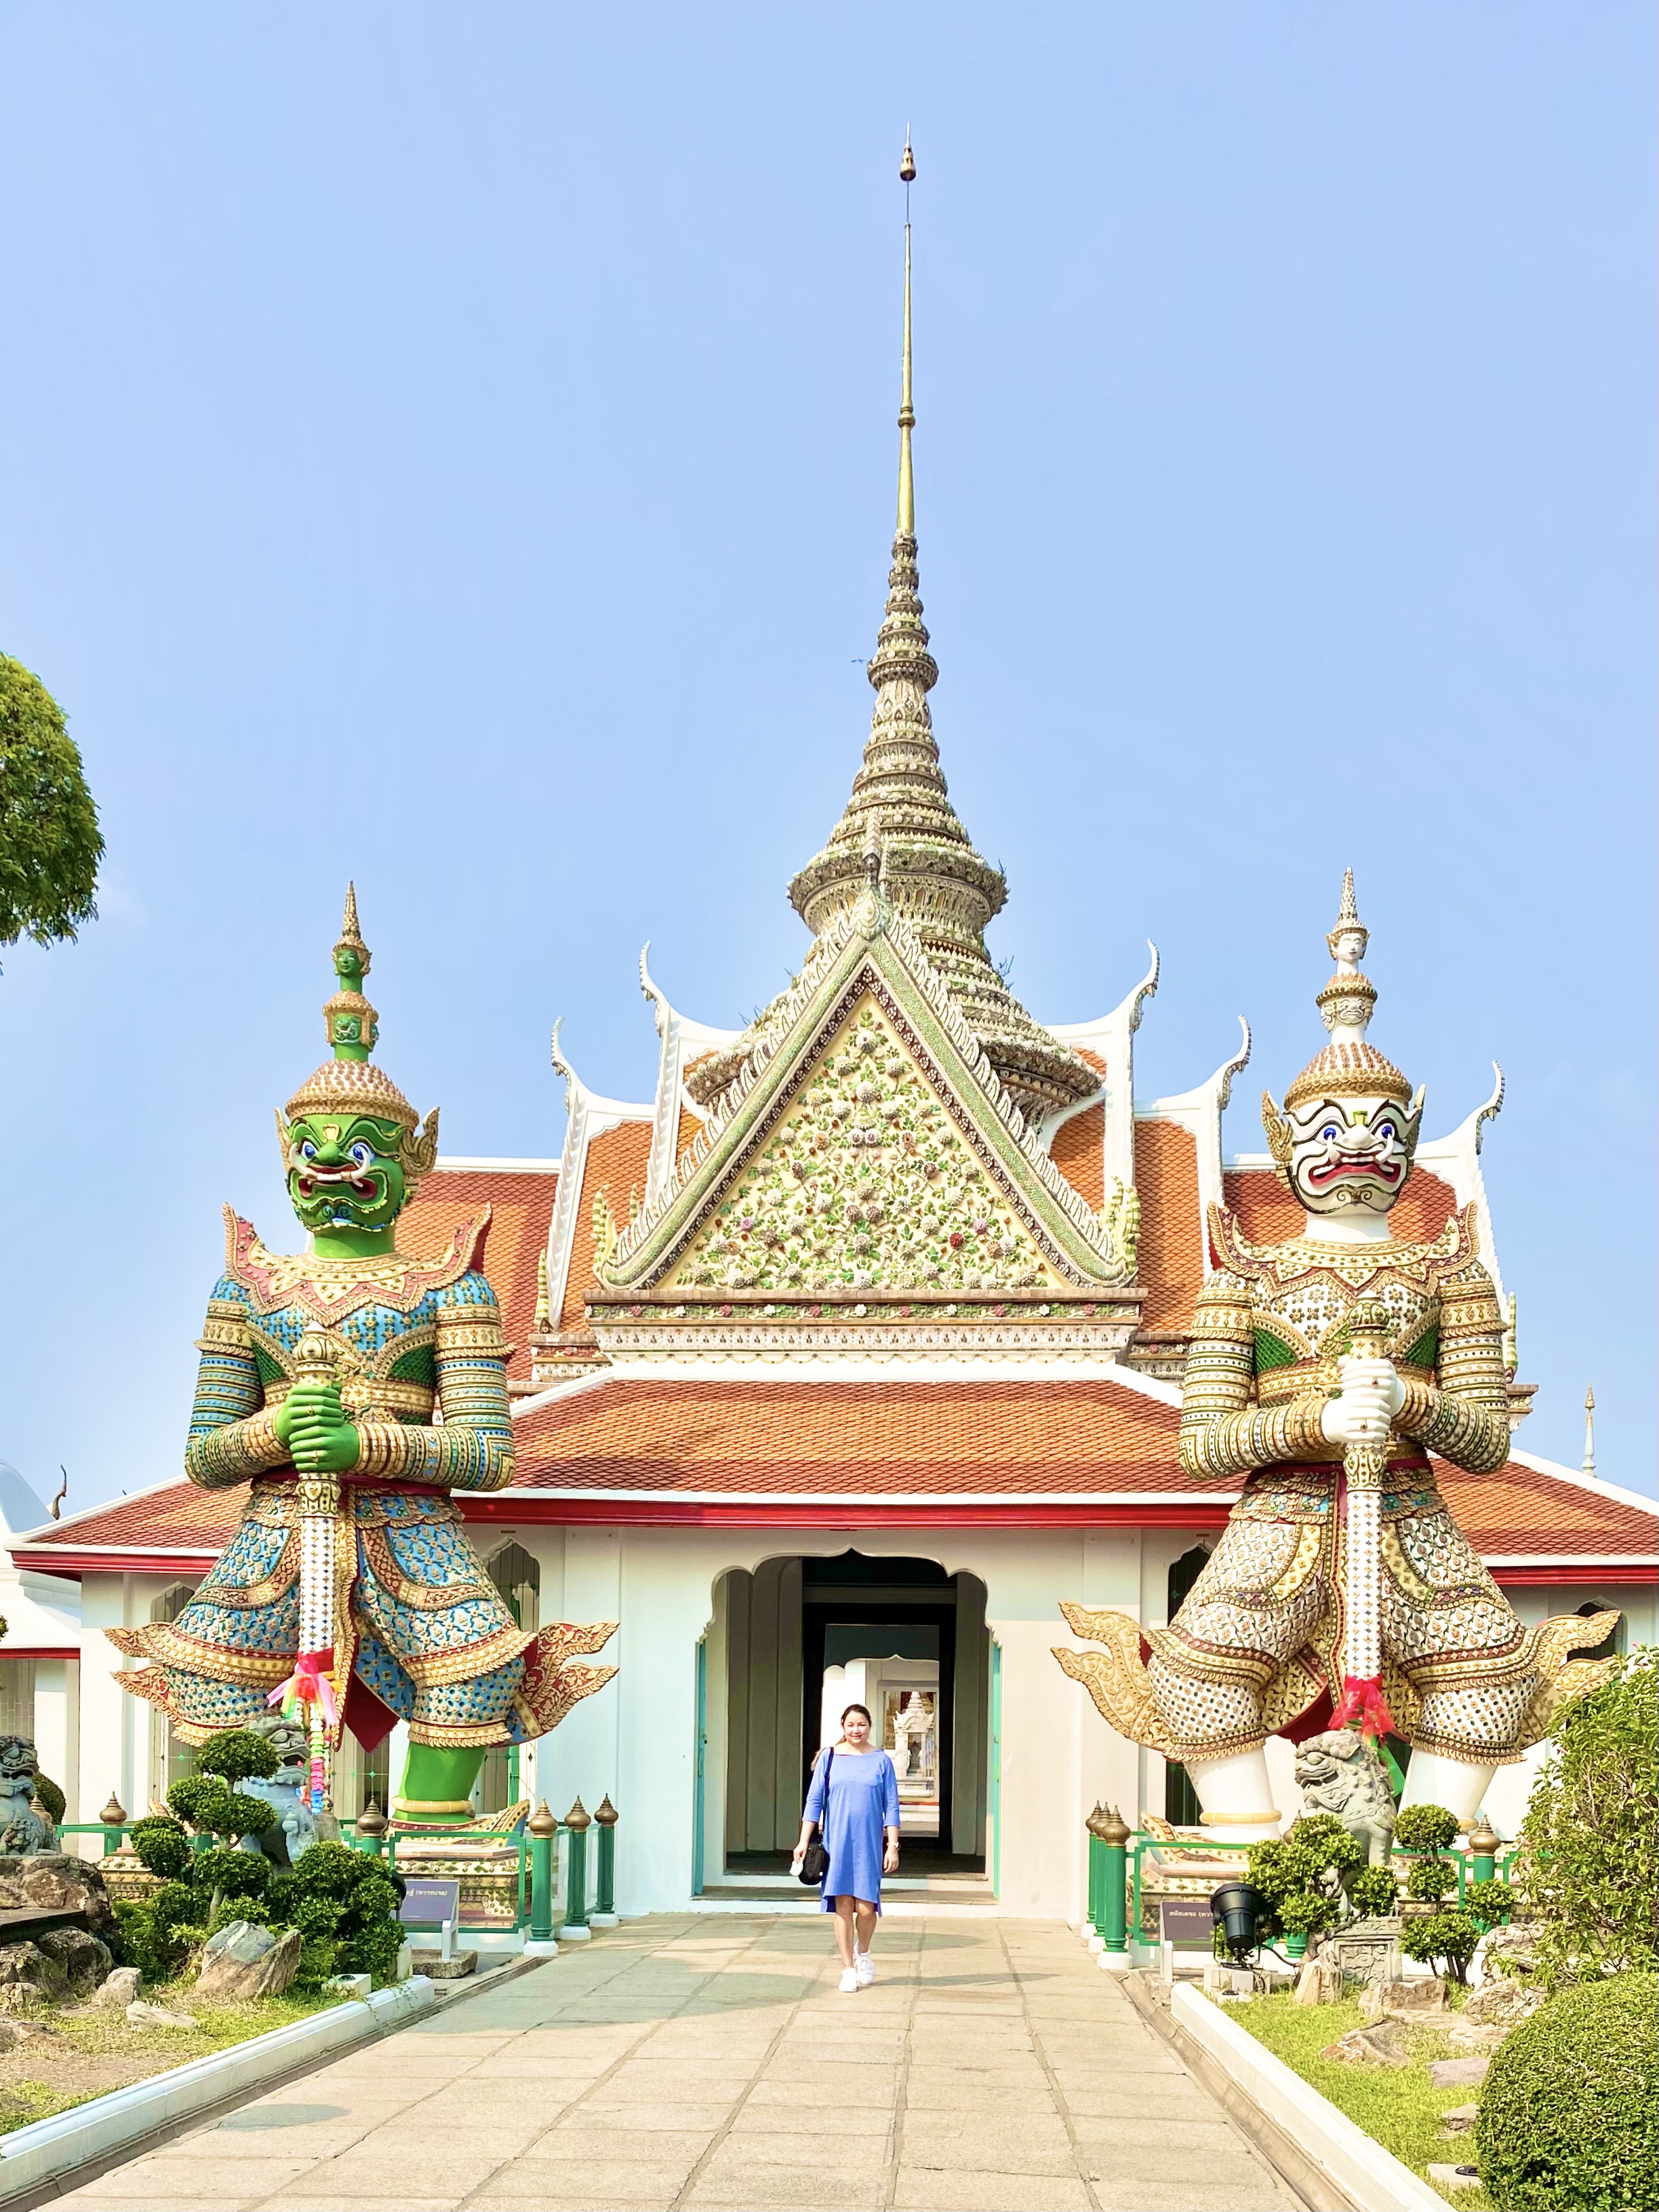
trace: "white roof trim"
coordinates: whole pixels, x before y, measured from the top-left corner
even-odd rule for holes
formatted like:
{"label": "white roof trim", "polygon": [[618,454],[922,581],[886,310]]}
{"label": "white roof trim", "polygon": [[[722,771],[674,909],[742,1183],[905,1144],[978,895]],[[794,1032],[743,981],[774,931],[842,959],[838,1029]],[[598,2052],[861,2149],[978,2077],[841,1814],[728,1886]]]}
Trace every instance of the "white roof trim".
{"label": "white roof trim", "polygon": [[778,1492],[696,1491],[683,1489],[515,1487],[490,1493],[496,1499],[626,1502],[831,1506],[848,1508],[880,1504],[923,1508],[932,1505],[1021,1504],[1125,1505],[1212,1504],[1225,1508],[1236,1502],[1241,1492],[835,1492],[802,1490]]}
{"label": "white roof trim", "polygon": [[[690,1362],[672,1367],[645,1357],[635,1361],[617,1361],[609,1367],[513,1401],[514,1419],[608,1385],[647,1382],[666,1389],[708,1381],[727,1384],[814,1382],[867,1383],[1028,1381],[1054,1386],[1057,1371],[1054,1361],[1016,1362],[1004,1358],[866,1359],[852,1358],[719,1360],[700,1374]],[[1068,1364],[1062,1371],[1067,1378],[1103,1382],[1175,1409],[1182,1404],[1180,1386],[1117,1363]]]}
{"label": "white roof trim", "polygon": [[555,1158],[521,1158],[441,1155],[435,1161],[432,1172],[485,1173],[502,1175],[556,1175],[559,1169],[559,1161]]}

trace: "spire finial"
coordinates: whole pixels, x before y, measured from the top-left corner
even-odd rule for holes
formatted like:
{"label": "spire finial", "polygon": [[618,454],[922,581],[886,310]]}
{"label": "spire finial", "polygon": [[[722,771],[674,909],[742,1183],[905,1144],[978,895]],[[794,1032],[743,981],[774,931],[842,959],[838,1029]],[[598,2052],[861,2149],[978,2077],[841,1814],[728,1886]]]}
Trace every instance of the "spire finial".
{"label": "spire finial", "polygon": [[[1327,937],[1328,949],[1340,974],[1356,974],[1366,953],[1369,933],[1358,915],[1352,870],[1351,866],[1345,871],[1339,918]],[[1358,940],[1345,946],[1344,939]]]}
{"label": "spire finial", "polygon": [[917,173],[908,134],[899,174],[906,185],[906,207],[902,395],[898,420],[901,434],[896,527],[898,536],[914,538],[915,532],[911,433],[915,422],[912,386],[911,231],[908,217],[908,185]]}
{"label": "spire finial", "polygon": [[1595,1472],[1594,1431],[1595,1402],[1593,1386],[1587,1388],[1584,1403],[1585,1417],[1585,1441],[1582,1472],[1586,1477],[1595,1477]]}
{"label": "spire finial", "polygon": [[340,935],[333,948],[333,965],[340,988],[324,1008],[328,1036],[336,1060],[368,1060],[379,1034],[377,1013],[359,988],[372,966],[372,957],[361,934],[354,882],[348,884]]}

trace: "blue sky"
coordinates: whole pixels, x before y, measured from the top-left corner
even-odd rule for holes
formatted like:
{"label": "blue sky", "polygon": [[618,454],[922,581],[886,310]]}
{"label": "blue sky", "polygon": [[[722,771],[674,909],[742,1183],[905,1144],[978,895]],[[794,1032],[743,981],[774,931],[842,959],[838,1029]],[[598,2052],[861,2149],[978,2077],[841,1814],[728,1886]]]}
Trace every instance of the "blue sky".
{"label": "blue sky", "polygon": [[968,828],[1012,882],[992,947],[1040,1018],[1080,1020],[1117,1001],[1158,940],[1164,980],[1138,1040],[1146,1092],[1188,1089],[1231,1053],[1243,1011],[1257,1042],[1227,1121],[1230,1149],[1259,1147],[1254,1100],[1310,1056],[1340,868],[1356,866],[1381,1000],[1373,1036],[1429,1091],[1431,1132],[1461,1120],[1504,1062],[1510,1096],[1484,1157],[1537,1407],[1522,1441],[1576,1463],[1593,1379],[1604,1474],[1653,1488],[1652,946],[1653,21],[1646,6],[1222,4],[941,8],[100,7],[48,0],[2,8],[0,644],[48,681],[82,747],[110,842],[99,917],[74,946],[3,957],[0,1454],[80,1504],[174,1474],[224,1199],[288,1242],[270,1111],[316,1061],[343,883],[357,879],[388,1067],[459,1153],[551,1154],[562,1126],[550,1025],[596,1089],[643,1096],[655,1045],[634,970],[639,947],[687,1012],[738,1023],[780,987],[805,942],[783,887],[836,819],[859,758],[891,525],[903,131],[915,140],[918,524],[945,767]]}

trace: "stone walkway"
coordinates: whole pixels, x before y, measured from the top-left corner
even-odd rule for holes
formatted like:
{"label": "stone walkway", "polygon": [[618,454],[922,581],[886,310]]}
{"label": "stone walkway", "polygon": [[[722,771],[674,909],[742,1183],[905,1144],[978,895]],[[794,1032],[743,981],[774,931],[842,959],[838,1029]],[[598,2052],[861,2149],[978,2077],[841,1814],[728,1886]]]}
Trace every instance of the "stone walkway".
{"label": "stone walkway", "polygon": [[876,1946],[881,1979],[854,1996],[837,1993],[829,1931],[816,1919],[684,1915],[635,1922],[379,2044],[355,2052],[62,2197],[66,2206],[212,2212],[269,2206],[329,2212],[448,2212],[464,2206],[555,2212],[651,2208],[902,2208],[913,2212],[1277,2212],[1298,2202],[1063,1926],[989,1918],[890,1919]]}

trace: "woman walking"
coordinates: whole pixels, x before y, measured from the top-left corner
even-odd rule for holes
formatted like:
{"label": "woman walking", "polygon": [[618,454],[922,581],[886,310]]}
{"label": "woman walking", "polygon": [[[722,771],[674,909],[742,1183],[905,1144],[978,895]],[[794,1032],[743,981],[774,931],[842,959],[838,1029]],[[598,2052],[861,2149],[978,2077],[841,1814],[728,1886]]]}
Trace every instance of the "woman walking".
{"label": "woman walking", "polygon": [[820,1825],[829,1863],[822,1884],[822,1910],[835,1913],[836,1941],[843,1968],[839,1984],[842,1992],[853,1992],[875,1979],[871,1945],[879,1910],[881,1875],[896,1873],[899,1863],[900,1814],[896,1774],[890,1755],[870,1742],[871,1716],[864,1705],[854,1703],[841,1714],[841,1740],[818,1755],[808,1793],[793,1864],[799,1873],[815,1825]]}

